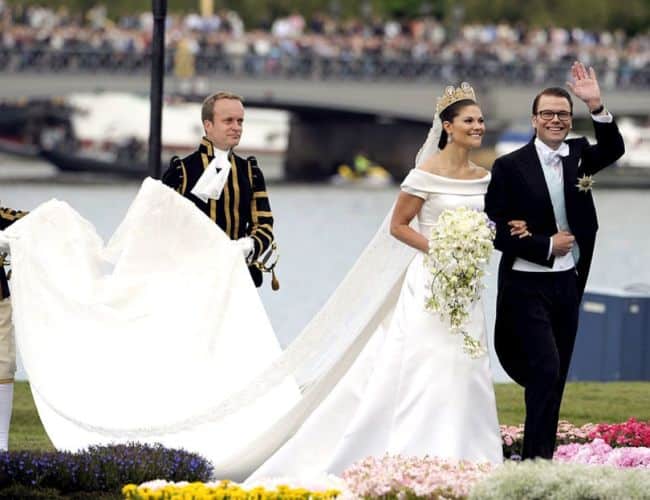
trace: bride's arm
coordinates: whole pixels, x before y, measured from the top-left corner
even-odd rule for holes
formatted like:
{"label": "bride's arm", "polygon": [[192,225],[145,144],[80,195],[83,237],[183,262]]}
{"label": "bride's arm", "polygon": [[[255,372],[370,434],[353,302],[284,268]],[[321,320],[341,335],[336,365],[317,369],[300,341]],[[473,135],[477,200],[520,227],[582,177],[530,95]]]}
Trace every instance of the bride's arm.
{"label": "bride's arm", "polygon": [[419,212],[424,202],[422,198],[401,191],[398,196],[393,212],[390,225],[390,232],[392,236],[404,243],[416,249],[426,253],[428,252],[428,242],[426,238],[418,232],[408,226],[412,220]]}

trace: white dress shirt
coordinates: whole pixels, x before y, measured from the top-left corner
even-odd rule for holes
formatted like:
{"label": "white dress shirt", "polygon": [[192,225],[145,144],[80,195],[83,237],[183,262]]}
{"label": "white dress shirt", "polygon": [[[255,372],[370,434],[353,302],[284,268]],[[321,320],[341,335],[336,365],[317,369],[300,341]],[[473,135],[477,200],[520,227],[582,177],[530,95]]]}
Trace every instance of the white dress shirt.
{"label": "white dress shirt", "polygon": [[[535,138],[534,144],[543,169],[550,169],[552,174],[563,181],[563,174],[562,157],[568,156],[569,152],[569,147],[567,143],[563,142],[558,149],[554,150],[544,143],[539,138]],[[515,259],[512,269],[514,270],[528,272],[556,272],[565,271],[574,268],[576,264],[572,252],[568,252],[565,256],[556,256],[552,267],[546,267],[519,257]],[[612,115],[607,111],[599,115],[592,115],[593,120],[600,123],[611,123],[613,119]],[[552,253],[552,236],[549,240],[549,249],[547,259],[550,260]]]}

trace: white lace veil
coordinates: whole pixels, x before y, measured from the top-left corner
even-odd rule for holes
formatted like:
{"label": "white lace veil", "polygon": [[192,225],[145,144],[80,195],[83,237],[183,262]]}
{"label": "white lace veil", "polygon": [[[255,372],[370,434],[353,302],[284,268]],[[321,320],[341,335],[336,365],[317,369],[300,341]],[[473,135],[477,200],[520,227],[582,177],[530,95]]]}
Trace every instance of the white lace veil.
{"label": "white lace veil", "polygon": [[415,162],[415,167],[417,168],[427,159],[433,154],[439,151],[438,147],[442,131],[442,123],[438,113],[435,113],[431,127],[423,144],[416,155]]}

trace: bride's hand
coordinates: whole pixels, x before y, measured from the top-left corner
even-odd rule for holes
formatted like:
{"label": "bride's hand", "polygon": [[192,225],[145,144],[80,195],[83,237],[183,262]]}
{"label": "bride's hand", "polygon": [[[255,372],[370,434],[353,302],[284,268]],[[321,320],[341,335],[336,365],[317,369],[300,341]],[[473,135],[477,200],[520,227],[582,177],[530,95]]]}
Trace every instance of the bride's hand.
{"label": "bride's hand", "polygon": [[517,236],[521,239],[533,235],[528,231],[526,221],[520,220],[512,220],[507,223],[510,227],[510,236]]}

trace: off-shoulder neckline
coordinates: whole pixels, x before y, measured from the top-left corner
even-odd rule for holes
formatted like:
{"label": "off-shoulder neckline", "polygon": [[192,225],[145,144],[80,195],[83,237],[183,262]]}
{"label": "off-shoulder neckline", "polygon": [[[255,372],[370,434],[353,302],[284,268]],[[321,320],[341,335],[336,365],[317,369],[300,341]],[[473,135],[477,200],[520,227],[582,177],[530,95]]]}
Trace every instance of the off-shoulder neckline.
{"label": "off-shoulder neckline", "polygon": [[424,173],[428,175],[442,179],[454,181],[465,182],[470,182],[483,181],[490,177],[491,173],[488,171],[483,177],[477,178],[467,179],[444,176],[437,174],[415,167],[413,170]]}

